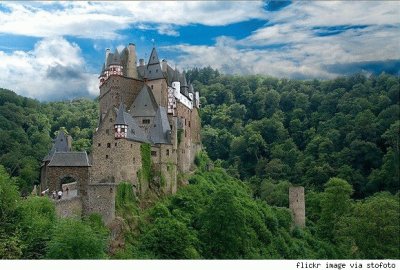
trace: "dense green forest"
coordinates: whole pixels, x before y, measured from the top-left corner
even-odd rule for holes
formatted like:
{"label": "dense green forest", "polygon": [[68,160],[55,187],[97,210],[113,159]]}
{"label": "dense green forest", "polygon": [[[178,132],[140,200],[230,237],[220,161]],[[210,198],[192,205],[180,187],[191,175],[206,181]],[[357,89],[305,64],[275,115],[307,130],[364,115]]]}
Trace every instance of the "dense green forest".
{"label": "dense green forest", "polygon": [[[109,248],[110,233],[96,214],[81,220],[57,219],[53,205],[49,200],[28,195],[38,180],[41,161],[51,147],[51,139],[59,129],[65,129],[74,139],[73,148],[90,151],[92,133],[98,123],[98,102],[84,99],[65,102],[43,103],[19,96],[8,90],[0,89],[0,258],[157,258],[161,259],[200,258],[210,259],[271,258],[285,259],[302,258],[361,258],[365,259],[400,258],[399,129],[399,101],[400,81],[398,77],[384,74],[368,77],[357,75],[324,81],[306,81],[279,79],[261,76],[225,76],[210,68],[187,70],[187,75],[201,94],[202,141],[205,151],[196,158],[197,169],[195,174],[186,176],[190,185],[181,187],[177,193],[154,201],[150,207],[142,209],[128,182],[118,185],[116,207],[123,224],[124,244],[117,248]],[[288,206],[288,190],[291,185],[305,185],[307,226],[304,230],[293,226]]]}

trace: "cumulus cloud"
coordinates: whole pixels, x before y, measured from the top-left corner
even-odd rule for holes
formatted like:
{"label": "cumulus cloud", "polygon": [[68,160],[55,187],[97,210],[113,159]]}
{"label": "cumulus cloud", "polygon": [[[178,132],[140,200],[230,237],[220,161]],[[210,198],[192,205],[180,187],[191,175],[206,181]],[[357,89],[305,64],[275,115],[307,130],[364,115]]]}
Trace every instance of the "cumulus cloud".
{"label": "cumulus cloud", "polygon": [[0,80],[2,83],[1,87],[11,89],[24,96],[35,98],[42,100],[54,100],[67,99],[84,96],[94,96],[98,94],[98,82],[97,75],[89,73],[85,71],[85,62],[81,55],[81,50],[77,44],[71,43],[60,37],[55,37],[51,38],[46,38],[36,43],[33,51],[15,51],[11,53],[6,53],[0,50]]}
{"label": "cumulus cloud", "polygon": [[147,24],[158,24],[155,29],[161,34],[175,36],[179,35],[178,31],[173,27],[191,24],[201,24],[211,26],[224,25],[256,18],[267,18],[262,8],[262,1],[249,3],[237,1],[229,2],[211,2],[207,1],[175,2],[166,1],[160,2],[151,1],[147,2],[115,2],[92,2],[70,1],[68,2],[26,2],[20,3],[6,2],[0,3],[5,9],[0,10],[0,33],[7,34],[14,34],[39,37],[48,37],[56,35],[62,36],[67,35],[97,39],[112,39],[121,38],[117,31],[125,29],[129,26],[138,27],[142,29],[153,28]]}
{"label": "cumulus cloud", "polygon": [[[277,12],[268,12],[269,23],[258,29],[245,38],[240,40],[224,37],[218,38],[214,46],[192,46],[187,44],[165,47],[184,54],[179,58],[182,67],[187,68],[195,66],[211,66],[227,73],[267,74],[280,77],[303,78],[330,78],[348,73],[348,67],[354,67],[353,72],[362,71],[364,66],[371,70],[370,63],[374,63],[375,70],[381,70],[378,64],[383,68],[392,62],[400,59],[400,44],[399,40],[400,28],[400,4],[396,2],[365,2],[355,1],[347,2],[319,1],[305,2],[300,1],[288,6]],[[335,70],[333,67],[347,67]]]}

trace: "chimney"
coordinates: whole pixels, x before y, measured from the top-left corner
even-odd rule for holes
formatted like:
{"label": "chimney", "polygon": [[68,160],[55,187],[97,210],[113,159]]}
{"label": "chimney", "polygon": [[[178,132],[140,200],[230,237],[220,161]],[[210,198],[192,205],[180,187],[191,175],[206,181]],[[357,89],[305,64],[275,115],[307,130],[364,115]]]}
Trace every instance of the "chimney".
{"label": "chimney", "polygon": [[168,65],[167,60],[163,59],[161,64],[161,68],[164,73],[168,72],[167,71],[167,67]]}
{"label": "chimney", "polygon": [[108,56],[110,53],[110,49],[108,48],[107,47],[105,57],[105,62],[107,68],[107,60]]}
{"label": "chimney", "polygon": [[129,43],[128,48],[128,54],[127,73],[127,77],[136,78],[138,78],[136,60],[137,62],[136,55],[136,51],[135,44],[131,43]]}
{"label": "chimney", "polygon": [[144,59],[139,59],[139,66],[144,66],[145,64]]}

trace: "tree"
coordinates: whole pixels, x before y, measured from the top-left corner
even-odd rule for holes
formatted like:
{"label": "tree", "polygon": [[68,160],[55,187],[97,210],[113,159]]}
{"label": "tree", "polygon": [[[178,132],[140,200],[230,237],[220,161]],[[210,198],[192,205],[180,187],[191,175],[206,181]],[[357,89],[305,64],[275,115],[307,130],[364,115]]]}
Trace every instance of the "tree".
{"label": "tree", "polygon": [[44,257],[47,243],[50,239],[50,231],[52,230],[56,217],[54,204],[47,198],[43,197],[29,197],[25,200],[22,200],[19,205],[18,208],[20,219],[18,226],[21,233],[21,239],[23,242],[23,246],[22,250],[24,259],[39,259]]}
{"label": "tree", "polygon": [[399,227],[400,221],[400,202],[398,194],[394,196],[387,192],[377,193],[377,194],[362,201],[357,202],[350,214],[342,217],[339,222],[338,226],[337,239],[344,243],[353,258],[370,259],[400,259],[400,231]]}
{"label": "tree", "polygon": [[353,191],[351,185],[346,181],[342,179],[338,178],[331,178],[325,185],[325,189],[322,197],[321,198],[321,217],[317,224],[319,231],[319,235],[323,238],[331,241],[335,241],[335,238],[334,238],[339,220],[342,216],[347,215],[351,209],[352,201],[350,197]]}
{"label": "tree", "polygon": [[102,259],[106,258],[106,245],[107,243],[105,238],[100,236],[87,224],[81,221],[72,219],[61,219],[53,229],[51,239],[48,244],[46,257],[50,259]]}
{"label": "tree", "polygon": [[197,252],[193,245],[195,238],[183,223],[171,218],[158,218],[146,231],[143,235],[141,241],[141,248],[159,259],[195,259],[199,257]]}

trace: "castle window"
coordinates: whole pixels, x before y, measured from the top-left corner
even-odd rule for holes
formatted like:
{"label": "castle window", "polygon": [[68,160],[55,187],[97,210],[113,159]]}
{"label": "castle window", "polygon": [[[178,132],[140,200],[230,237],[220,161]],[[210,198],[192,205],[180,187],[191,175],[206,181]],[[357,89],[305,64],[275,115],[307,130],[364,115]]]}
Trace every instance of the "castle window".
{"label": "castle window", "polygon": [[187,133],[185,129],[185,137],[187,137]]}
{"label": "castle window", "polygon": [[158,69],[156,69],[156,72],[158,72]]}
{"label": "castle window", "polygon": [[109,129],[106,129],[106,133],[108,136],[109,132]]}
{"label": "castle window", "polygon": [[136,161],[135,160],[135,156],[133,159],[133,163],[134,165]]}
{"label": "castle window", "polygon": [[101,145],[101,143],[98,143],[98,147],[102,146]]}
{"label": "castle window", "polygon": [[109,143],[107,143],[107,148],[111,148],[111,144]]}
{"label": "castle window", "polygon": [[117,142],[116,141],[115,146],[117,146]]}
{"label": "castle window", "polygon": [[131,144],[130,147],[133,148],[133,144]]}
{"label": "castle window", "polygon": [[109,120],[111,123],[113,121],[111,117]]}
{"label": "castle window", "polygon": [[142,122],[142,124],[150,124],[150,119],[143,119]]}
{"label": "castle window", "polygon": [[151,151],[151,156],[156,156],[157,154],[157,152],[155,151]]}
{"label": "castle window", "polygon": [[106,159],[110,158],[108,157],[110,156],[106,155]]}
{"label": "castle window", "polygon": [[151,85],[151,89],[153,89],[153,85]]}
{"label": "castle window", "polygon": [[188,126],[191,127],[190,121],[188,121]]}
{"label": "castle window", "polygon": [[169,156],[169,149],[166,150],[166,155]]}

